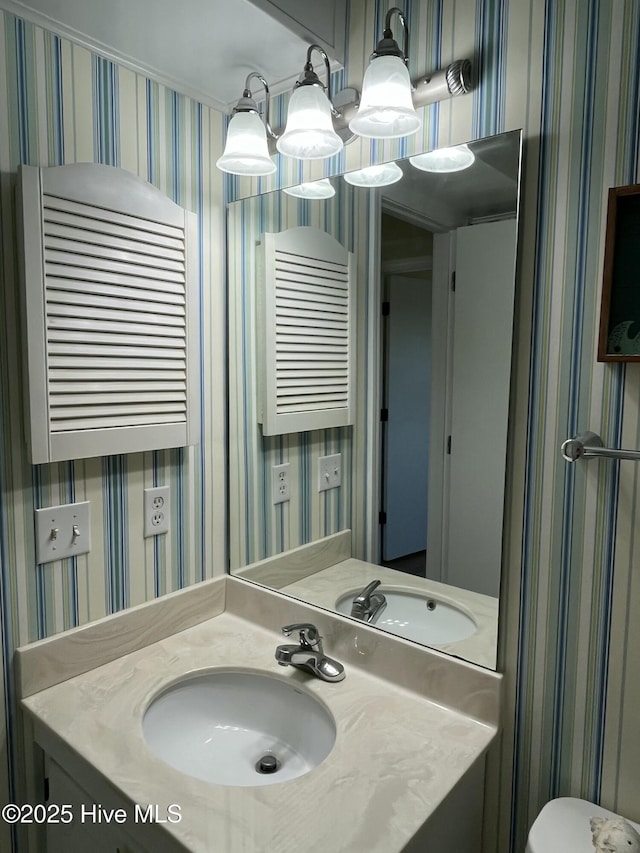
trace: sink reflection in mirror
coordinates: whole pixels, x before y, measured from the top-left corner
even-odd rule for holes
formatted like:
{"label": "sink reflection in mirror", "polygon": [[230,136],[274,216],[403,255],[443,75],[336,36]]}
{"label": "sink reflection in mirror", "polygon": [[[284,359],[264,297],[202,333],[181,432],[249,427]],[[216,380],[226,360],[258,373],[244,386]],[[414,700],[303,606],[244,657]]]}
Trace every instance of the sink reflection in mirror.
{"label": "sink reflection in mirror", "polygon": [[[330,179],[336,195],[326,200],[300,200],[279,190],[231,203],[228,208],[229,334],[229,535],[231,572],[335,611],[337,600],[361,581],[343,574],[355,564],[368,567],[368,581],[383,571],[386,587],[408,585],[422,596],[425,586],[473,613],[476,600],[481,602],[481,628],[463,641],[440,644],[423,636],[411,638],[495,669],[510,382],[522,132],[514,131],[468,143],[473,162],[465,171],[430,172],[399,159],[403,180],[376,189],[354,186],[338,176]],[[353,418],[344,425],[269,434],[262,427],[261,395],[264,357],[260,342],[268,323],[259,299],[265,276],[262,248],[266,236],[302,226],[327,233],[349,252],[353,263],[355,342],[349,355],[354,373]],[[295,549],[310,543],[322,545],[343,530],[350,542],[335,558],[314,563],[295,556]],[[293,342],[280,327],[290,360],[298,359],[301,368],[318,331]],[[338,460],[337,487],[319,491],[319,460]],[[339,566],[340,584],[313,598],[314,575]],[[284,570],[260,575],[260,564],[282,553]],[[286,496],[273,489],[273,477],[287,463]],[[483,644],[481,652],[473,653],[474,642]],[[329,339],[326,352],[337,345]]]}
{"label": "sink reflection in mirror", "polygon": [[[477,626],[471,615],[452,603],[412,591],[379,586],[375,592],[384,596],[387,605],[367,623],[397,635],[430,646],[435,646],[452,643],[466,639],[476,632]],[[335,609],[343,615],[352,615],[354,598],[358,596],[359,590],[354,589],[337,598]]]}
{"label": "sink reflection in mirror", "polygon": [[165,762],[186,775],[216,784],[239,787],[265,785],[287,781],[307,773],[323,761],[332,750],[336,736],[335,723],[329,711],[316,699],[296,684],[265,674],[243,670],[239,671],[212,671],[194,675],[169,687],[151,702],[143,718],[143,735],[151,750]]}

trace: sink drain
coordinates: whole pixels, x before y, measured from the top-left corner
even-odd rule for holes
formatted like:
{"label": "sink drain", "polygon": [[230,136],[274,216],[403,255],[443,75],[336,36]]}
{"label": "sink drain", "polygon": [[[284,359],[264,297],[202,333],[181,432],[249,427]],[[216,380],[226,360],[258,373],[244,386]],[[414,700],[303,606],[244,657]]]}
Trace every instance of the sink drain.
{"label": "sink drain", "polygon": [[427,599],[426,604],[427,610],[432,611],[436,609],[437,602],[435,600],[431,599]]}
{"label": "sink drain", "polygon": [[255,767],[256,771],[261,774],[270,774],[278,771],[281,767],[281,763],[274,754],[265,754],[256,762]]}

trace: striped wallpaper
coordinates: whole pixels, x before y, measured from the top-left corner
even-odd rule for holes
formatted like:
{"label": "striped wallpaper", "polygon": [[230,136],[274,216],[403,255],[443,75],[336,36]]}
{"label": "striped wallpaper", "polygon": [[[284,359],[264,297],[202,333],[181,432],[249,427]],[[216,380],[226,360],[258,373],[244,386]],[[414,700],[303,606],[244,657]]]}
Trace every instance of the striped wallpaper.
{"label": "striped wallpaper", "polygon": [[[629,607],[640,586],[634,522],[638,512],[635,463],[594,462],[589,466],[569,466],[560,459],[559,445],[566,437],[588,427],[600,432],[608,443],[640,447],[640,378],[636,366],[600,365],[595,360],[607,187],[639,180],[640,10],[634,0],[547,0],[438,0],[405,4],[411,28],[412,57],[409,69],[415,74],[465,56],[473,58],[478,84],[471,95],[427,107],[422,135],[417,140],[383,143],[357,140],[331,161],[299,169],[286,162],[271,179],[238,181],[232,188],[234,198],[413,152],[520,127],[525,129],[525,166],[518,278],[518,294],[503,582],[500,660],[506,675],[507,710],[504,743],[491,758],[485,828],[486,851],[523,851],[529,825],[545,801],[556,795],[581,795],[640,819],[640,746],[635,723],[640,692],[640,633]],[[348,64],[339,83],[357,85],[390,3],[367,0],[352,4]],[[355,500],[352,524],[364,509]]]}
{"label": "striped wallpaper", "polygon": [[[223,180],[213,165],[222,147],[224,118],[219,113],[7,13],[0,13],[0,399],[0,610],[8,755],[0,770],[0,798],[3,802],[21,795],[24,765],[20,726],[12,692],[11,663],[14,647],[139,603],[224,571],[226,565],[223,432],[225,416],[223,389],[224,345]],[[29,464],[22,436],[21,360],[15,244],[14,193],[17,164],[54,165],[86,161],[122,167],[153,183],[177,203],[197,213],[200,274],[202,445],[195,447],[36,466]],[[34,557],[33,508],[74,501],[90,500],[92,551],[85,556],[38,566]],[[171,493],[172,519],[168,535],[143,539],[143,488],[168,483]],[[0,822],[0,850],[10,850],[7,827]],[[0,744],[5,723],[5,712],[0,719]]]}
{"label": "striped wallpaper", "polygon": [[[413,143],[355,142],[333,161],[303,169],[287,162],[271,180],[223,182],[212,166],[221,149],[224,117],[176,93],[7,14],[0,15],[0,291],[2,332],[0,336],[0,604],[8,758],[0,767],[0,799],[17,795],[21,784],[22,752],[11,687],[11,655],[16,645],[219,572],[224,561],[224,508],[221,502],[223,379],[223,190],[230,199],[412,152]],[[412,29],[412,73],[472,57],[478,81],[471,95],[427,107],[420,148],[459,142],[508,129],[525,128],[525,168],[509,462],[500,659],[506,678],[505,731],[501,749],[492,755],[485,825],[487,853],[522,853],[529,824],[546,799],[556,795],[581,795],[640,819],[640,739],[636,734],[640,693],[640,624],[633,607],[640,594],[640,541],[634,532],[640,512],[638,470],[634,462],[563,463],[557,450],[564,437],[590,427],[609,444],[640,447],[640,371],[638,367],[595,363],[607,187],[640,181],[640,6],[635,0],[410,0],[404,4]],[[118,164],[148,179],[181,204],[199,213],[201,263],[203,444],[200,449],[116,457],[32,468],[24,457],[21,427],[12,191],[18,162],[45,165],[86,160]],[[73,499],[91,499],[94,550],[86,557],[38,568],[34,562],[32,508]],[[351,0],[348,61],[335,83],[357,85],[389,4],[376,0]],[[157,544],[141,539],[142,487],[168,481],[175,510],[171,533]],[[276,99],[275,127],[283,123],[284,98]],[[0,848],[9,849],[6,827],[0,824]]]}

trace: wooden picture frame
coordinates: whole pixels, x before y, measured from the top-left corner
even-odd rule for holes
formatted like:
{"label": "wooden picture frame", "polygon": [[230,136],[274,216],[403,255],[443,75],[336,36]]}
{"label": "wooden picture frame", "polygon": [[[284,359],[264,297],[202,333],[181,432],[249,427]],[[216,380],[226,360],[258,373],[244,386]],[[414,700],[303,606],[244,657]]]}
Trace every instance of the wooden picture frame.
{"label": "wooden picture frame", "polygon": [[601,362],[640,362],[640,184],[610,188],[608,196],[608,202],[598,352],[597,360]]}

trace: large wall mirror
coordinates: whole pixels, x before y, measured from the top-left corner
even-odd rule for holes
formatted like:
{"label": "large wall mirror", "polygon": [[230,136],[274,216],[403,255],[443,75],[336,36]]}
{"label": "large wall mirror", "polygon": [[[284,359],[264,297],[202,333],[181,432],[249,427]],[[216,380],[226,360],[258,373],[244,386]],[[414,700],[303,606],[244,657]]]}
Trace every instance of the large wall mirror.
{"label": "large wall mirror", "polygon": [[[395,162],[393,184],[360,187],[360,173],[337,176],[304,189],[273,191],[228,205],[229,326],[229,516],[230,570],[234,574],[481,665],[495,669],[500,580],[522,141],[521,130],[473,141],[437,157],[420,155]],[[273,405],[287,416],[270,418],[266,411]],[[314,410],[310,420],[297,417],[307,407]]]}

